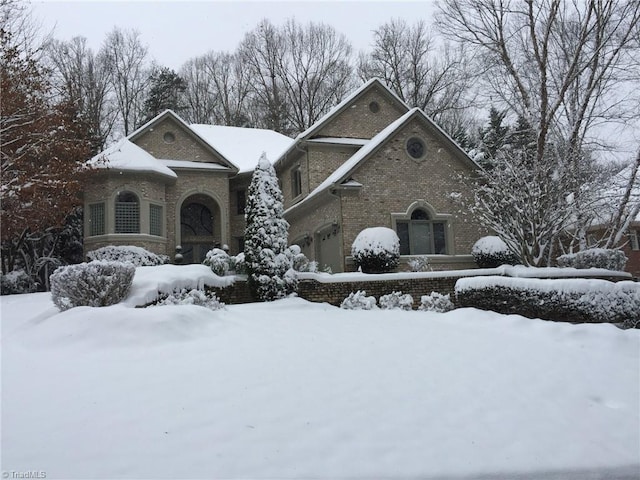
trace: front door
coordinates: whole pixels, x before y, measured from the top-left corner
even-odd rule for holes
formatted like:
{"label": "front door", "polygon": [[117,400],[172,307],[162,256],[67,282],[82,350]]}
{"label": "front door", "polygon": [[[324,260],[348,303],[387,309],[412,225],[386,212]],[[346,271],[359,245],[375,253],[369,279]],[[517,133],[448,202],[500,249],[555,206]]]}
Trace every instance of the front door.
{"label": "front door", "polygon": [[214,219],[211,206],[206,204],[210,203],[207,199],[190,197],[183,204],[180,211],[181,227],[181,240],[182,252],[185,263],[202,263],[206,256],[207,252],[215,247],[214,230]]}

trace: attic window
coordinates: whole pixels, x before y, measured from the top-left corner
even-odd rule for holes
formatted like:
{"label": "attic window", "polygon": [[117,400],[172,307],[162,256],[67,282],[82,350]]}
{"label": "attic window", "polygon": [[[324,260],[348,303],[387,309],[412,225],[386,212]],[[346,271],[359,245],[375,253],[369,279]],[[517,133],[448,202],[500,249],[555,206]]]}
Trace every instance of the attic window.
{"label": "attic window", "polygon": [[373,100],[370,104],[369,102],[369,110],[373,113],[377,113],[380,109],[380,107],[378,103],[374,101]]}
{"label": "attic window", "polygon": [[169,131],[164,134],[163,139],[165,143],[174,143],[175,141],[175,134],[172,132]]}
{"label": "attic window", "polygon": [[406,148],[407,152],[412,158],[417,160],[423,158],[425,154],[425,146],[424,142],[420,139],[416,137],[412,137],[407,141]]}

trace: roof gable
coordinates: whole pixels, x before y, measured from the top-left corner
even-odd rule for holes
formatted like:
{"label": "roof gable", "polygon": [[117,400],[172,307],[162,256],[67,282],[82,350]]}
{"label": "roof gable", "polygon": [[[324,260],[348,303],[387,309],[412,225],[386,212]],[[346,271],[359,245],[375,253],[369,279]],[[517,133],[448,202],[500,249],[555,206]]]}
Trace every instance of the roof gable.
{"label": "roof gable", "polygon": [[435,138],[450,148],[453,154],[470,168],[480,168],[477,163],[470,158],[453,139],[436,124],[419,108],[414,108],[390,124],[344,163],[338,168],[307,196],[301,201],[287,210],[290,211],[322,192],[338,185],[346,185],[352,180],[351,176],[359,166],[381,148],[399,131],[413,119],[417,119],[425,125],[430,132],[434,134]]}
{"label": "roof gable", "polygon": [[[313,125],[296,137],[296,140],[310,139],[317,136],[342,137],[347,137],[351,136],[338,129],[340,136],[329,129],[332,123],[338,122],[341,116],[357,105],[359,101],[368,96],[374,96],[382,100],[400,116],[409,110],[408,106],[378,78],[373,78],[362,85],[339,103]],[[354,138],[372,138],[377,132],[372,135],[354,135]]]}
{"label": "roof gable", "polygon": [[[212,145],[196,131],[193,129],[172,110],[166,110],[145,124],[129,135],[127,139],[143,148],[148,144],[159,144],[158,138],[150,142],[148,137],[156,135],[155,129],[163,125],[170,124],[179,130],[181,134],[187,137],[195,144],[191,149],[200,151],[205,156],[213,157],[214,162],[233,171],[238,171],[238,167],[228,158],[213,145]],[[174,160],[178,162],[195,160],[200,162],[209,163],[213,162],[202,159],[192,158],[190,154],[185,155],[180,148],[185,146],[176,142],[175,147],[173,144],[159,147],[162,149],[175,150],[173,154],[176,158],[170,158],[166,160]],[[153,151],[151,153],[155,156],[161,158],[167,155]],[[175,168],[179,168],[178,163]]]}

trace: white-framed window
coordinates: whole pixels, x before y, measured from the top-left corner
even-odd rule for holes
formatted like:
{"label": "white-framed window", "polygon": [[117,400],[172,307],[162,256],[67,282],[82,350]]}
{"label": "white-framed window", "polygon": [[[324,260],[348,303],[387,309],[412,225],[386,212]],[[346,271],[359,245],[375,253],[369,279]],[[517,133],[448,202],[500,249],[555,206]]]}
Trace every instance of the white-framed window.
{"label": "white-framed window", "polygon": [[149,219],[150,234],[156,236],[162,236],[163,232],[163,220],[164,216],[163,212],[164,208],[160,205],[154,204],[150,204]]}
{"label": "white-framed window", "polygon": [[299,166],[294,168],[291,172],[291,186],[292,198],[295,198],[302,194],[302,177],[300,168]]}
{"label": "white-framed window", "polygon": [[640,232],[637,230],[630,230],[629,233],[629,242],[631,249],[631,250],[636,251],[640,250]]}
{"label": "white-framed window", "polygon": [[105,235],[105,205],[106,204],[102,203],[89,204],[89,235],[92,236]]}
{"label": "white-framed window", "polygon": [[140,233],[140,203],[136,194],[129,191],[118,192],[115,202],[115,233],[119,234]]}
{"label": "white-framed window", "polygon": [[396,221],[396,231],[400,240],[400,255],[448,254],[447,247],[447,226],[445,221],[438,220],[434,220],[426,209],[420,208],[416,208],[411,214],[410,219]]}

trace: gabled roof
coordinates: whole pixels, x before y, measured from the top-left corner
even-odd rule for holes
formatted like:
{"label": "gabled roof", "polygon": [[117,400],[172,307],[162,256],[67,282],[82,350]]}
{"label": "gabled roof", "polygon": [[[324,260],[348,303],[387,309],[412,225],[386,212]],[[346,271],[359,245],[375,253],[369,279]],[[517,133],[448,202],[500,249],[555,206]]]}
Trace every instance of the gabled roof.
{"label": "gabled roof", "polygon": [[[91,159],[87,163],[92,166],[99,169],[107,169],[142,172],[147,173],[155,173],[173,179],[177,178],[176,173],[156,159],[150,154],[130,141],[128,138],[124,138]],[[102,162],[105,158],[108,162],[106,163]]]}
{"label": "gabled roof", "polygon": [[[310,139],[332,120],[349,107],[356,100],[370,90],[374,88],[379,88],[402,109],[408,112],[409,108],[406,103],[399,98],[384,82],[377,78],[372,78],[345,98],[338,104],[306,130],[298,135],[290,146],[274,163],[277,165],[287,157],[290,152],[294,151],[300,142]],[[317,139],[312,140],[317,142]]]}
{"label": "gabled roof", "polygon": [[178,125],[182,127],[184,131],[191,135],[208,150],[221,160],[222,164],[232,170],[238,171],[238,167],[217,149],[216,146],[211,144],[196,131],[189,126],[183,119],[170,109],[167,109],[149,121],[127,136],[127,139],[133,142],[154,125],[162,121],[167,118],[173,119]]}
{"label": "gabled roof", "polygon": [[378,78],[372,78],[345,98],[338,104],[306,130],[298,135],[295,140],[310,138],[340,113],[348,107],[358,98],[373,88],[378,87],[382,89],[388,96],[396,101],[400,107],[408,111],[409,109],[406,103],[402,100]]}
{"label": "gabled roof", "polygon": [[380,132],[364,146],[338,168],[317,187],[298,203],[290,207],[285,213],[289,212],[326,190],[338,186],[355,186],[351,177],[353,173],[361,164],[384,144],[399,130],[414,118],[419,118],[435,131],[434,132],[445,142],[449,143],[459,157],[473,168],[480,168],[478,164],[469,157],[454,140],[439,127],[419,108],[413,108],[398,119],[390,124]]}
{"label": "gabled roof", "polygon": [[293,139],[274,131],[264,129],[197,124],[193,124],[189,127],[231,162],[238,167],[240,173],[253,171],[263,152],[267,154],[267,158],[273,162],[285,152],[294,141]]}

